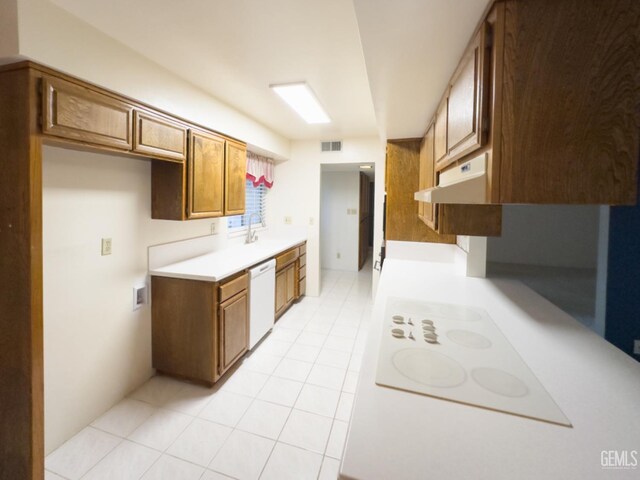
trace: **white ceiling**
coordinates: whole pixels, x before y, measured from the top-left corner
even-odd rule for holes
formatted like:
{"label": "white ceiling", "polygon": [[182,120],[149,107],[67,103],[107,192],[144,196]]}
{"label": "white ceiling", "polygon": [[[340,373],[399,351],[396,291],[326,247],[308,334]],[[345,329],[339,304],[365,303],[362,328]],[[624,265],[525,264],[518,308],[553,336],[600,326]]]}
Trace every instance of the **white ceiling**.
{"label": "white ceiling", "polygon": [[[384,139],[421,136],[439,98],[488,0],[135,0],[50,0],[55,4],[146,57],[288,138],[295,139],[337,139],[380,134]],[[270,90],[269,84],[303,80],[308,82],[332,119],[329,125],[308,125]]]}

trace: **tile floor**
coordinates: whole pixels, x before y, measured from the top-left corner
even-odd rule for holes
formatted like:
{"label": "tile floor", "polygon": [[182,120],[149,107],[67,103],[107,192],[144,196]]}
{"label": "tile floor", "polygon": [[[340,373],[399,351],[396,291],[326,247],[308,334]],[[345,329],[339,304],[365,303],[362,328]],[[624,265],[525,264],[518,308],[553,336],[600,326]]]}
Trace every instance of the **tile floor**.
{"label": "tile floor", "polygon": [[114,480],[174,480],[275,479],[279,480],[336,479],[346,435],[371,312],[371,267],[367,266],[359,272],[324,271],[321,296],[304,298],[281,317],[271,333],[223,384],[210,389],[160,376],[154,377],[48,456],[45,461],[46,480]]}

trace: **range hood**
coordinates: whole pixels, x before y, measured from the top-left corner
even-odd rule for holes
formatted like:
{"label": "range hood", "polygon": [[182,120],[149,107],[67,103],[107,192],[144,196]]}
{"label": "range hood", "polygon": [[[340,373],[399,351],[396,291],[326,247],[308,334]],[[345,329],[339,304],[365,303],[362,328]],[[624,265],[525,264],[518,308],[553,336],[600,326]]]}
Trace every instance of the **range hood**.
{"label": "range hood", "polygon": [[438,185],[435,187],[422,190],[414,193],[414,199],[418,201],[433,203],[460,204],[486,204],[487,166],[487,152],[460,165],[446,171],[440,174]]}

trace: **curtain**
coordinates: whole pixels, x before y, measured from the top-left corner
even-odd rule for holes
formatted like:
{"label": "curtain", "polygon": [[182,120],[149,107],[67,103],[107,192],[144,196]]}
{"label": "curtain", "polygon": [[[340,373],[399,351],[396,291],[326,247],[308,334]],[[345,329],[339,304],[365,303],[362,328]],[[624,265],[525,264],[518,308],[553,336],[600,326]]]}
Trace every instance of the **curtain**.
{"label": "curtain", "polygon": [[273,184],[274,166],[273,160],[256,154],[252,152],[248,151],[246,160],[247,164],[247,169],[246,178],[252,182],[254,187],[257,187],[263,183],[267,188],[271,188]]}

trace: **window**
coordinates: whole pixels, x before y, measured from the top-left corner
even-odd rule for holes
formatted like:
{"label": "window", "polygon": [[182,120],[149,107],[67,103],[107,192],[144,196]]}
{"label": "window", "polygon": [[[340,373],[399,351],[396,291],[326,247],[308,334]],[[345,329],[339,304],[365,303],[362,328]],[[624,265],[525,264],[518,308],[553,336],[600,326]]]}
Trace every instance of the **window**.
{"label": "window", "polygon": [[251,222],[252,226],[265,226],[265,199],[268,189],[262,184],[254,188],[252,180],[246,180],[246,194],[245,215],[232,216],[228,218],[228,228],[231,230],[237,230],[246,229],[251,214],[256,214],[251,217]]}

